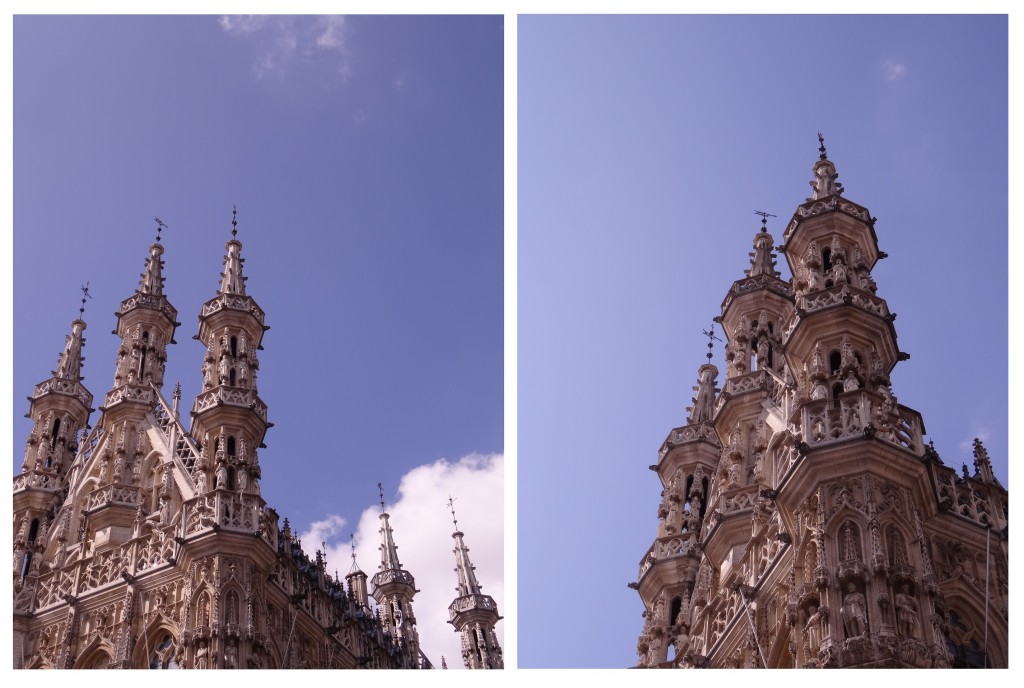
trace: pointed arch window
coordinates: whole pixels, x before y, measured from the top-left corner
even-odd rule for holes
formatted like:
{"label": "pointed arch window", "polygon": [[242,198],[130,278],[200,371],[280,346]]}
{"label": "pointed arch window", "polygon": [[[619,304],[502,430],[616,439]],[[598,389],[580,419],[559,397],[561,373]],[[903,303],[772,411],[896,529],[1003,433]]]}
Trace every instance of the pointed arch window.
{"label": "pointed arch window", "polygon": [[51,432],[51,439],[50,446],[51,450],[55,448],[57,441],[60,429],[61,423],[60,418],[56,418],[52,427]]}

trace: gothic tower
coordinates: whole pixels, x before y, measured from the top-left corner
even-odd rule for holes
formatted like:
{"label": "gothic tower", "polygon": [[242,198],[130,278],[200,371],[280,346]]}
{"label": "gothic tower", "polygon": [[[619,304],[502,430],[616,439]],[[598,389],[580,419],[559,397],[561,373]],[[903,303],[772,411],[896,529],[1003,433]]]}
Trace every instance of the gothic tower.
{"label": "gothic tower", "polygon": [[151,248],[137,291],[119,305],[115,333],[119,338],[113,387],[106,393],[95,428],[87,425],[93,397],[82,383],[84,303],[51,378],[37,385],[29,399],[29,415],[33,420],[21,473],[14,478],[14,668],[400,668],[422,666],[409,601],[414,590],[393,585],[410,618],[388,628],[366,608],[365,575],[349,576],[350,590],[326,574],[323,552],[308,557],[287,524],[263,500],[258,482],[261,475],[257,452],[271,423],[256,387],[257,354],[266,328],[263,311],[247,293],[235,218],[219,290],[200,310],[198,338],[206,345],[202,367],[202,387],[194,402],[190,431],[179,420],[180,387],[176,385],[170,403],[162,394],[167,347],[174,339],[177,312],[164,294],[161,234]]}
{"label": "gothic tower", "polygon": [[459,595],[449,606],[450,622],[461,635],[463,660],[467,669],[503,669],[503,654],[495,632],[495,625],[502,618],[492,597],[482,593],[482,587],[476,579],[475,568],[469,559],[469,551],[464,542],[464,533],[459,530],[453,507],[453,500],[449,498],[449,506],[452,512],[455,529],[452,536],[455,541],[456,572],[458,581],[457,591]]}
{"label": "gothic tower", "polygon": [[380,529],[381,539],[381,561],[378,572],[371,578],[372,590],[371,594],[376,601],[387,633],[401,647],[405,647],[411,658],[418,658],[420,654],[416,621],[412,606],[412,599],[417,591],[414,578],[411,573],[403,569],[398,557],[397,548],[389,521],[390,516],[384,509],[383,487],[379,484],[381,502]]}
{"label": "gothic tower", "polygon": [[[720,394],[714,388],[715,368],[703,365],[690,424],[673,431],[662,447],[656,469],[664,487],[657,538],[642,561],[636,586],[645,604],[645,625],[638,644],[638,666],[739,667],[1007,666],[1007,493],[993,476],[983,445],[975,441],[975,474],[958,477],[924,441],[924,423],[917,411],[896,402],[889,375],[898,362],[909,358],[897,345],[893,314],[879,292],[871,271],[884,254],[878,247],[874,219],[865,208],[847,199],[820,136],[819,158],[813,166],[812,196],[797,208],[784,233],[783,251],[793,277],[787,282],[778,274],[765,214],[746,276],[730,288],[718,319],[728,336],[726,381]],[[705,496],[694,486],[698,468],[711,478]],[[678,505],[696,493],[697,500],[688,513]]]}

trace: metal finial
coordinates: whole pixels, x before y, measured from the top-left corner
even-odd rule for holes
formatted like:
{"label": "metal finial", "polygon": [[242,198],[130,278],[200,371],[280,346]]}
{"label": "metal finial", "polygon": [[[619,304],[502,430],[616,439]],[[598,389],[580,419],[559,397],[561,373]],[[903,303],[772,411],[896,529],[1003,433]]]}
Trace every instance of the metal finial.
{"label": "metal finial", "polygon": [[762,217],[762,227],[761,231],[767,233],[767,217],[777,217],[776,215],[765,212],[766,211],[755,210],[754,212]]}
{"label": "metal finial", "polygon": [[158,226],[156,240],[157,243],[160,243],[161,239],[161,232],[165,229],[169,229],[169,226],[164,223],[159,217],[153,217]]}
{"label": "metal finial", "polygon": [[84,312],[86,300],[92,298],[89,292],[89,281],[84,286],[80,287],[83,294],[81,302],[80,311],[80,319],[84,318]]}
{"label": "metal finial", "polygon": [[377,482],[379,494],[382,514],[385,510],[385,505],[383,491],[381,482]]}
{"label": "metal finial", "polygon": [[354,542],[354,534],[350,532],[351,555],[352,560],[354,565],[356,561],[356,550]]}
{"label": "metal finial", "polygon": [[714,334],[714,326],[713,323],[709,330],[702,330],[703,334],[709,338],[708,344],[707,345],[708,349],[708,353],[706,355],[710,363],[713,356],[712,352],[713,348],[713,340],[718,340],[720,343],[722,340]]}
{"label": "metal finial", "polygon": [[453,506],[454,500],[449,494],[449,499],[447,503],[450,511],[451,511],[453,518],[453,522],[455,526],[456,530],[458,530],[457,521],[455,514],[454,505]]}
{"label": "metal finial", "polygon": [[181,396],[181,387],[180,382],[176,382],[173,391],[173,398],[179,400],[180,400]]}
{"label": "metal finial", "polygon": [[817,135],[820,144],[819,149],[819,160],[826,160],[827,158],[826,148],[825,148],[823,135],[819,131]]}
{"label": "metal finial", "polygon": [[237,206],[233,204],[232,221],[232,234],[233,240],[237,235]]}

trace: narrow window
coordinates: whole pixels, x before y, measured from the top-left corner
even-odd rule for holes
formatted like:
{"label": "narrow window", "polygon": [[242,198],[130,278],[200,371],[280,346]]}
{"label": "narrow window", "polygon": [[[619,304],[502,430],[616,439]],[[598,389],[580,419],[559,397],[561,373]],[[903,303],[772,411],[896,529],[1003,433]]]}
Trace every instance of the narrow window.
{"label": "narrow window", "polygon": [[829,246],[821,250],[822,266],[823,272],[827,273],[832,269],[831,260],[831,250]]}
{"label": "narrow window", "polygon": [[237,357],[237,337],[233,335],[230,339],[230,349],[232,357]]}
{"label": "narrow window", "polygon": [[54,422],[51,434],[51,449],[54,449],[56,444],[59,433],[60,427],[60,420],[58,417]]}
{"label": "narrow window", "polygon": [[838,371],[841,364],[841,356],[838,350],[835,350],[830,353],[829,358],[829,364],[830,374],[835,375]]}
{"label": "narrow window", "polygon": [[835,383],[832,387],[832,398],[835,403],[838,403],[838,399],[843,390],[843,385],[840,383]]}
{"label": "narrow window", "polygon": [[39,519],[33,519],[31,523],[28,540],[30,542],[34,542],[38,536],[39,524]]}
{"label": "narrow window", "polygon": [[236,372],[235,368],[231,368],[229,374],[229,386],[235,386],[236,382]]}

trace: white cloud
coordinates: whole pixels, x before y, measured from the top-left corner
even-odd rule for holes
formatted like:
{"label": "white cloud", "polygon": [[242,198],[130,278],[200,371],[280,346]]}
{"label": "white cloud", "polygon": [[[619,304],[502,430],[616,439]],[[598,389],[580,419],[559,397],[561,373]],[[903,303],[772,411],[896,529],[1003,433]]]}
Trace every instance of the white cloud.
{"label": "white cloud", "polygon": [[[456,595],[456,583],[452,517],[447,506],[449,495],[453,498],[457,518],[483,591],[495,599],[500,613],[505,614],[503,587],[503,493],[503,456],[473,454],[453,463],[443,460],[417,467],[403,476],[398,487],[397,500],[386,505],[401,563],[415,578],[418,591],[413,603],[422,650],[435,666],[440,668],[442,655],[451,669],[463,668],[460,637],[448,622],[448,607]],[[343,518],[329,516],[312,524],[301,537],[308,552],[317,549],[322,540],[327,542],[328,571],[338,570],[343,579],[351,567],[351,550]],[[363,510],[355,530],[357,560],[361,569],[370,577],[379,569],[380,509],[378,504]],[[504,649],[504,622],[499,622],[495,630]]]}
{"label": "white cloud", "polygon": [[305,59],[297,63],[307,66],[318,64],[315,58],[331,52],[332,56],[327,68],[345,81],[350,77],[347,44],[345,39],[349,29],[343,16],[306,17],[244,15],[240,16],[221,16],[217,22],[226,33],[243,38],[252,44],[255,51],[251,66],[254,77],[261,79],[268,76],[283,78],[296,63],[294,56],[298,55]]}
{"label": "white cloud", "polygon": [[990,430],[986,427],[979,427],[981,426],[975,428],[973,433],[970,438],[963,440],[960,444],[960,449],[966,451],[973,453],[974,443],[975,438],[980,439],[983,443],[988,441],[990,434]]}
{"label": "white cloud", "polygon": [[224,31],[230,34],[247,34],[252,33],[261,29],[266,25],[269,17],[264,15],[237,15],[233,16],[222,16],[217,20]]}
{"label": "white cloud", "polygon": [[322,49],[339,50],[344,47],[344,36],[346,28],[345,17],[343,16],[332,15],[319,17],[315,21],[314,28],[316,31],[315,44]]}
{"label": "white cloud", "polygon": [[884,65],[885,69],[885,78],[889,81],[893,81],[901,78],[906,74],[907,70],[905,65],[891,60],[886,60]]}

